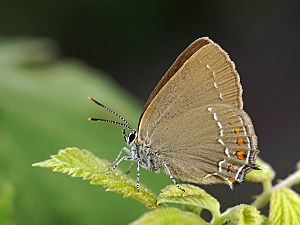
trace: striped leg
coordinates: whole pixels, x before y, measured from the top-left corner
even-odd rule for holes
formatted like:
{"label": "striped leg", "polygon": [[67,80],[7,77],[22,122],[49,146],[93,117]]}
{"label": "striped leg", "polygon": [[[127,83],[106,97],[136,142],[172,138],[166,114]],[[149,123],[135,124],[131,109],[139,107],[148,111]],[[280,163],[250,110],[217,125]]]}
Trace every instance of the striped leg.
{"label": "striped leg", "polygon": [[127,156],[124,156],[116,162],[113,166],[111,170],[107,173],[108,175],[112,173],[116,168],[123,160],[127,161],[131,161],[135,160],[131,157]]}
{"label": "striped leg", "polygon": [[179,189],[184,192],[185,192],[185,190],[177,184],[176,180],[175,179],[172,174],[170,169],[166,163],[163,163],[163,165],[167,174],[173,182],[177,187]]}
{"label": "striped leg", "polygon": [[116,164],[116,163],[119,159],[123,151],[127,153],[128,155],[130,153],[129,149],[128,149],[125,147],[123,147],[120,151],[118,155],[115,160],[114,159],[113,165]]}
{"label": "striped leg", "polygon": [[137,192],[139,192],[140,188],[140,163],[138,159],[137,161],[137,171],[136,184]]}

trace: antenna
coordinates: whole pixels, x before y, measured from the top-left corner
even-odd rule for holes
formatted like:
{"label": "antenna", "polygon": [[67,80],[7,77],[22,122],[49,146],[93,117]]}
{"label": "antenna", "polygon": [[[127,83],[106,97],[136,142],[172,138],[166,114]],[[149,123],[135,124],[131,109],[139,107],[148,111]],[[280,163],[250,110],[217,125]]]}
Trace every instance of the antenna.
{"label": "antenna", "polygon": [[114,121],[105,119],[93,118],[88,118],[89,121],[102,122],[106,122],[119,125],[123,126],[129,129],[133,129],[131,127],[126,124],[118,122],[119,121]]}
{"label": "antenna", "polygon": [[103,108],[109,112],[116,116],[124,122],[125,123],[119,123],[121,122],[111,120],[103,119],[92,118],[88,118],[88,120],[92,121],[103,122],[107,122],[120,125],[125,127],[129,129],[133,129],[132,128],[126,120],[121,116],[117,113],[112,110],[106,106],[100,103],[93,98],[92,97],[88,97],[89,100],[93,103],[94,103],[99,106]]}

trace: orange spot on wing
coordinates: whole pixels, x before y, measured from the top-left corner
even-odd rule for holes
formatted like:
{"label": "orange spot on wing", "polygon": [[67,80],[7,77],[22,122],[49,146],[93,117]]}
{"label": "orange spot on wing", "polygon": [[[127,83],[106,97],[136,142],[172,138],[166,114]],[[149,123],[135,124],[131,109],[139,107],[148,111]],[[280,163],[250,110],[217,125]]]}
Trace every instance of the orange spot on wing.
{"label": "orange spot on wing", "polygon": [[239,133],[240,129],[238,128],[234,128],[234,131],[237,135]]}
{"label": "orange spot on wing", "polygon": [[246,154],[245,151],[240,150],[242,151],[237,151],[235,154],[239,160],[242,160],[246,158]]}
{"label": "orange spot on wing", "polygon": [[239,137],[237,141],[237,144],[240,146],[244,146],[245,144],[244,139],[241,137]]}
{"label": "orange spot on wing", "polygon": [[236,182],[235,178],[229,178],[228,181],[232,183],[235,183]]}
{"label": "orange spot on wing", "polygon": [[233,164],[230,164],[227,168],[227,173],[232,172],[234,171],[234,167]]}

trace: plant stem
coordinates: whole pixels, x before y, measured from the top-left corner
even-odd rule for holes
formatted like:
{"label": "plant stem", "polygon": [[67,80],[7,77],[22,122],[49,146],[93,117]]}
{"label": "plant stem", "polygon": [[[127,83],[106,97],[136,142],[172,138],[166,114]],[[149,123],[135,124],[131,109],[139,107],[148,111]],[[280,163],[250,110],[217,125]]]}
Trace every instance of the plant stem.
{"label": "plant stem", "polygon": [[263,193],[257,197],[255,201],[251,204],[254,206],[258,209],[263,208],[268,202],[270,198],[272,191],[272,184],[271,180],[262,183],[263,187]]}
{"label": "plant stem", "polygon": [[254,206],[258,209],[263,208],[268,202],[270,198],[272,193],[277,189],[286,187],[287,188],[292,187],[292,186],[300,183],[300,170],[298,170],[274,186],[272,188],[272,184],[271,181],[270,181],[263,183],[263,188],[264,190],[262,194],[257,197],[257,199],[251,204]]}
{"label": "plant stem", "polygon": [[227,210],[218,217],[214,217],[212,221],[211,220],[211,225],[219,225],[223,224],[230,219],[230,217],[229,210]]}
{"label": "plant stem", "polygon": [[300,170],[297,171],[290,175],[285,179],[273,187],[273,189],[281,188],[286,187],[293,187],[291,186],[296,185],[300,183]]}

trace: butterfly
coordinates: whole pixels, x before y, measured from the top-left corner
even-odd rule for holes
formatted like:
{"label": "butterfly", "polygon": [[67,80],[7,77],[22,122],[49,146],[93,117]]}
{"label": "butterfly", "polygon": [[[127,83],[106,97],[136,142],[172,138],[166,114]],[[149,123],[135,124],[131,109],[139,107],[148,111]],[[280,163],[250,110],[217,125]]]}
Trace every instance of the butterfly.
{"label": "butterfly", "polygon": [[[243,109],[242,88],[239,75],[235,69],[235,65],[224,50],[217,44],[207,37],[203,37],[196,40],[183,51],[161,79],[150,95],[141,114],[137,129],[133,129],[127,121],[117,113],[89,96],[90,100],[118,117],[122,122],[104,119],[88,118],[93,121],[114,123],[123,126],[123,136],[127,146],[121,150],[109,173],[113,171],[122,161],[129,161],[136,162],[137,175],[136,184],[138,191],[140,184],[140,167],[157,172],[163,170],[180,190],[185,191],[177,182],[175,177],[185,182],[196,184],[205,184],[226,183],[232,188],[234,184],[238,184],[244,181],[245,175],[252,169],[258,169],[259,165],[254,163],[259,153],[257,139],[251,119]],[[124,151],[127,156],[120,157]],[[125,131],[126,127],[129,131],[128,136]]]}

